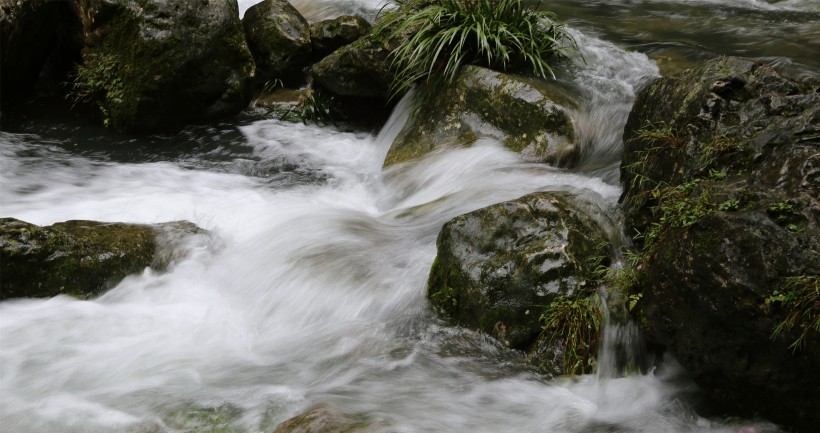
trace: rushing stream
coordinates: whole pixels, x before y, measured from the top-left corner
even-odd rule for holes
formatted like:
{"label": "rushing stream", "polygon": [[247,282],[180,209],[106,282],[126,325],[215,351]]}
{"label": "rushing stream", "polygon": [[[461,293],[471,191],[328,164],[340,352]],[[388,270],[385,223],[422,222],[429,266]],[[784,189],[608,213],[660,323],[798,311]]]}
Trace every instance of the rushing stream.
{"label": "rushing stream", "polygon": [[[54,118],[22,119],[0,131],[1,214],[41,225],[72,219],[150,223],[184,219],[209,230],[209,234],[191,238],[185,246],[187,253],[169,272],[134,274],[97,300],[82,301],[62,296],[46,300],[16,300],[0,303],[0,432],[272,432],[277,424],[318,404],[366,419],[377,432],[778,432],[765,421],[723,421],[698,417],[690,405],[691,388],[672,359],[653,371],[625,376],[611,373],[564,379],[544,378],[525,364],[523,357],[476,333],[445,325],[431,312],[424,296],[427,273],[435,255],[435,239],[443,223],[460,214],[535,191],[569,191],[594,204],[589,211],[617,237],[618,163],[622,146],[620,135],[636,91],[660,72],[656,64],[642,53],[628,52],[593,36],[597,18],[574,15],[584,8],[653,14],[671,9],[664,2],[584,1],[556,1],[556,8],[573,24],[586,62],[573,78],[585,104],[575,115],[584,147],[580,166],[570,171],[525,163],[494,141],[481,141],[472,147],[435,154],[423,160],[382,170],[381,161],[404,116],[401,103],[379,136],[268,120],[190,127],[178,134],[135,139],[69,120]],[[680,14],[710,13],[718,2],[748,12],[738,25],[765,27],[764,14],[818,14],[809,2],[789,1],[774,5],[753,1],[712,2],[688,0]],[[316,1],[316,13],[375,9],[379,1]],[[817,71],[817,58],[781,57],[805,71]],[[626,45],[624,34],[602,25],[599,36]],[[815,27],[802,45],[817,46]],[[606,334],[613,338],[634,333],[615,329]],[[242,11],[255,2],[239,0]],[[743,26],[732,29],[741,40]]]}

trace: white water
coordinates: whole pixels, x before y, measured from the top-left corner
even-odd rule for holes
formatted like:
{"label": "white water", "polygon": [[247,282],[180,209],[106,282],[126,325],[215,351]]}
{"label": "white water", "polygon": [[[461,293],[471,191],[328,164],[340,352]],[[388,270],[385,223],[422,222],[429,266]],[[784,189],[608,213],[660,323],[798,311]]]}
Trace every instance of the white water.
{"label": "white water", "polygon": [[[387,125],[382,141],[369,136],[276,121],[262,121],[241,127],[249,154],[216,171],[193,155],[161,162],[116,162],[104,157],[83,156],[35,136],[0,133],[1,214],[40,224],[75,219],[153,223],[185,218],[211,231],[211,238],[191,240],[189,256],[163,275],[148,271],[127,278],[113,290],[91,302],[62,297],[45,300],[17,300],[0,303],[0,432],[167,432],[194,431],[174,420],[191,409],[230,407],[232,427],[250,432],[271,432],[276,424],[318,403],[343,413],[364,414],[380,432],[735,432],[741,429],[700,418],[684,402],[688,387],[680,385],[673,361],[650,373],[611,378],[586,376],[571,380],[548,380],[528,368],[519,355],[478,334],[443,324],[430,312],[424,296],[426,276],[435,254],[435,238],[442,224],[459,214],[535,191],[569,191],[592,202],[603,224],[614,214],[618,194],[617,165],[621,144],[618,136],[637,88],[658,71],[643,55],[625,53],[606,43],[579,34],[589,67],[577,75],[586,103],[577,114],[585,145],[580,168],[571,172],[525,163],[492,140],[381,171],[380,166],[395,125]],[[255,159],[314,174],[314,182],[274,182],[239,168]],[[775,430],[767,424],[745,425],[758,432]]]}

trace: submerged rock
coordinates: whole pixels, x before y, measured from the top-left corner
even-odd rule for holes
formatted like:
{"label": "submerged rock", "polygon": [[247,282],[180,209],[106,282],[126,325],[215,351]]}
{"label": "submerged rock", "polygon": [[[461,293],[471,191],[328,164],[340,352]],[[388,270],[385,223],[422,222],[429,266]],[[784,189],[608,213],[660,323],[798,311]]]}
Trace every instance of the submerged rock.
{"label": "submerged rock", "polygon": [[249,47],[256,63],[258,79],[262,82],[277,80],[290,84],[298,84],[304,82],[304,70],[307,66],[312,54],[311,31],[308,23],[287,0],[266,0],[249,8],[246,12],[242,22]]}
{"label": "submerged rock", "polygon": [[301,414],[287,420],[280,425],[273,433],[363,433],[375,431],[372,427],[372,423],[366,416],[355,416],[337,413],[323,406],[317,406]]}
{"label": "submerged rock", "polygon": [[392,145],[386,157],[385,166],[418,158],[432,151],[452,146],[472,144],[477,138],[490,136],[501,141],[509,148],[519,153],[528,161],[541,162],[564,166],[572,164],[578,156],[577,139],[569,112],[574,106],[568,91],[560,87],[558,83],[512,75],[477,66],[465,66],[452,84],[429,85],[420,90],[421,96],[414,111]]}
{"label": "submerged rock", "polygon": [[178,256],[173,246],[186,236],[202,233],[201,229],[185,220],[154,225],[147,225],[85,221],[69,221],[44,227],[31,224],[12,218],[1,218],[0,223],[0,273],[2,277],[0,299],[27,297],[50,297],[63,294],[84,298],[96,296],[113,287],[127,275],[140,272],[149,266],[161,271]]}
{"label": "submerged rock", "polygon": [[673,77],[660,79],[640,93],[625,130],[622,175],[625,185],[624,206],[628,233],[642,233],[643,259],[639,288],[643,297],[638,304],[640,323],[650,340],[670,350],[714,402],[712,407],[746,416],[760,415],[801,431],[814,431],[820,420],[815,402],[820,401],[820,357],[817,318],[820,313],[820,229],[818,225],[820,186],[820,83],[810,80],[796,81],[783,76],[769,66],[738,58],[722,58]]}
{"label": "submerged rock", "polygon": [[85,46],[73,85],[76,98],[98,106],[105,123],[122,130],[147,131],[163,129],[191,122],[205,121],[235,114],[247,107],[251,97],[254,62],[245,40],[235,0],[212,0],[204,2],[192,2],[185,0],[99,0],[89,1],[71,0],[82,22]]}
{"label": "submerged rock", "polygon": [[368,21],[359,16],[345,15],[334,19],[326,20],[311,24],[310,29],[310,35],[314,56],[320,59],[330,54],[334,51],[359,39],[370,31],[372,26]]}
{"label": "submerged rock", "polygon": [[493,205],[458,217],[445,224],[437,240],[438,255],[433,265],[428,282],[427,296],[434,307],[454,322],[487,333],[513,348],[531,351],[536,354],[550,352],[536,346],[543,327],[538,316],[560,295],[575,297],[582,296],[594,290],[587,282],[593,280],[590,257],[609,254],[604,245],[606,238],[601,228],[565,195],[556,193],[535,193],[516,200]]}

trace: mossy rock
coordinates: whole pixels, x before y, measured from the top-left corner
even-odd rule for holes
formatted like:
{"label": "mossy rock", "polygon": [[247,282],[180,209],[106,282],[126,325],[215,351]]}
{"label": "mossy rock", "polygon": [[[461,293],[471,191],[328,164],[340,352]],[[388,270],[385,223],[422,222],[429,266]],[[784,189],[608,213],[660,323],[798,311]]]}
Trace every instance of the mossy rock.
{"label": "mossy rock", "polygon": [[75,99],[98,106],[103,122],[117,129],[141,132],[167,129],[193,122],[208,121],[235,114],[245,108],[250,100],[255,69],[253,59],[246,43],[235,0],[213,0],[203,3],[184,0],[103,0],[91,1],[71,0],[82,21],[85,41],[81,62],[73,82]]}
{"label": "mossy rock", "polygon": [[305,81],[303,70],[307,67],[312,54],[310,27],[305,18],[286,0],[265,0],[249,8],[246,12],[242,21],[248,45],[256,63],[258,79],[262,83],[273,80],[279,80],[288,84],[299,84]]}
{"label": "mossy rock", "polygon": [[590,257],[607,254],[604,231],[568,196],[558,193],[535,193],[516,200],[493,205],[455,218],[444,225],[437,239],[438,254],[428,279],[427,296],[434,308],[453,322],[491,335],[510,347],[523,350],[533,349],[542,331],[539,316],[557,296],[587,296],[592,290],[593,271]]}
{"label": "mossy rock", "polygon": [[386,157],[385,166],[420,158],[433,151],[454,146],[470,145],[479,137],[491,137],[499,140],[512,150],[521,154],[525,160],[570,167],[578,157],[577,139],[570,113],[575,107],[572,91],[558,83],[498,72],[478,66],[464,66],[453,84],[431,83],[419,89],[421,95],[407,122],[393,143]]}
{"label": "mossy rock", "polygon": [[[816,285],[820,267],[820,228],[817,209],[820,204],[820,83],[811,79],[796,80],[782,75],[772,67],[746,59],[719,58],[675,76],[660,79],[639,93],[624,132],[625,152],[621,168],[625,191],[624,200],[626,233],[637,234],[636,245],[642,247],[637,292],[643,295],[635,311],[650,342],[673,353],[711,400],[709,405],[719,413],[765,417],[797,431],[815,431],[820,419],[814,403],[820,400],[820,377],[817,373],[819,334],[815,325],[820,301]],[[790,304],[784,292],[795,281],[804,281],[804,305]],[[794,312],[803,319],[787,322]]]}
{"label": "mossy rock", "polygon": [[313,48],[314,56],[320,59],[330,54],[336,50],[357,40],[369,32],[372,27],[370,23],[362,17],[353,15],[345,15],[333,19],[317,22],[310,25],[310,37]]}
{"label": "mossy rock", "polygon": [[395,75],[391,68],[389,53],[398,45],[372,32],[350,44],[338,49],[312,66],[311,70],[313,78],[318,85],[337,95],[379,99],[383,103],[388,99],[390,86],[393,81]]}
{"label": "mossy rock", "polygon": [[182,221],[153,225],[106,223],[90,221],[69,221],[45,227],[37,226],[12,218],[1,218],[0,224],[0,299],[27,297],[42,298],[65,294],[81,298],[96,296],[113,287],[127,275],[142,272],[147,266],[162,271],[175,257],[175,251],[170,244],[182,237],[202,232],[195,225]]}

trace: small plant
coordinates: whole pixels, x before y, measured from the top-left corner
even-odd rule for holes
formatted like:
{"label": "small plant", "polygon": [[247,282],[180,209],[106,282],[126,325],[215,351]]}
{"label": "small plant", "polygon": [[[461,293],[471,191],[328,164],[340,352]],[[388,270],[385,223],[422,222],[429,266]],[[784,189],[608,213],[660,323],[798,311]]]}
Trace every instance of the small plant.
{"label": "small plant", "polygon": [[114,56],[92,53],[85,56],[82,64],[78,65],[75,73],[72,78],[71,91],[69,96],[73,99],[74,104],[81,103],[92,103],[96,104],[102,115],[104,126],[110,126],[110,106],[122,103],[125,96],[125,87],[118,73],[120,66],[118,59]]}
{"label": "small plant", "polygon": [[603,315],[602,301],[598,295],[594,295],[584,298],[572,298],[564,296],[557,297],[539,318],[544,323],[543,334],[548,336],[551,345],[561,344],[563,348],[562,358],[561,362],[563,371],[567,374],[581,374],[592,370],[595,365],[595,351],[598,344],[600,328]]}
{"label": "small plant", "polygon": [[724,212],[731,211],[735,211],[739,209],[740,207],[740,203],[738,200],[734,199],[729,199],[719,205],[719,210]]}
{"label": "small plant", "polygon": [[784,320],[779,323],[772,332],[771,338],[775,339],[782,333],[786,331],[796,331],[800,334],[788,347],[794,351],[798,351],[804,347],[807,335],[812,332],[816,333],[820,332],[820,287],[817,276],[804,276],[788,277],[780,289],[775,291],[765,300],[765,304],[771,306],[777,306],[786,313]]}
{"label": "small plant", "polygon": [[675,227],[688,227],[694,224],[702,218],[714,212],[715,205],[710,200],[710,195],[708,189],[703,189],[696,193],[696,189],[702,182],[701,178],[693,180],[676,186],[659,187],[649,192],[652,198],[656,199],[658,204],[652,208],[653,213],[658,216],[657,221],[653,223],[644,235],[644,248],[650,247],[660,236],[665,230]]}
{"label": "small plant", "polygon": [[725,136],[716,136],[711,140],[702,144],[702,148],[700,160],[702,166],[707,167],[713,164],[719,157],[737,151],[739,148],[739,144],[735,139]]}
{"label": "small plant", "polygon": [[779,223],[787,223],[795,211],[794,206],[787,201],[782,202],[774,204],[769,206],[766,212]]}
{"label": "small plant", "polygon": [[[402,93],[419,80],[428,80],[441,76],[448,82],[452,82],[463,65],[474,64],[500,70],[526,66],[538,77],[555,77],[551,62],[566,60],[566,50],[574,49],[575,42],[551,13],[533,10],[525,6],[521,0],[418,0],[414,2],[404,2],[406,13],[392,14],[382,28],[387,29],[389,36],[401,40],[400,44],[390,55],[397,76],[392,84],[393,95]],[[409,38],[401,37],[410,34]]]}
{"label": "small plant", "polygon": [[720,181],[725,180],[728,176],[727,172],[722,170],[718,170],[710,169],[709,172],[709,178],[712,180],[716,181]]}

